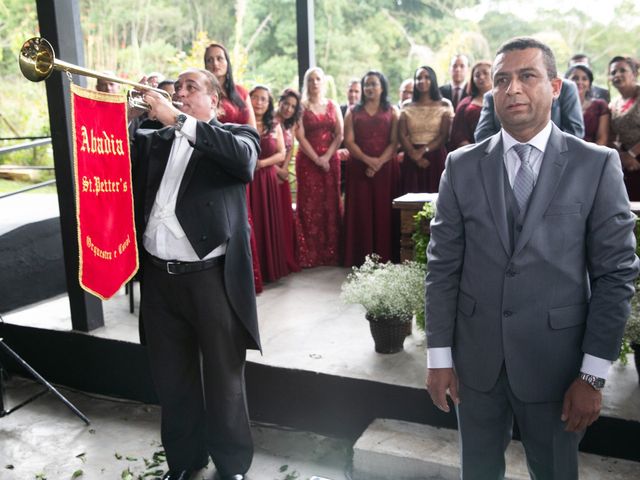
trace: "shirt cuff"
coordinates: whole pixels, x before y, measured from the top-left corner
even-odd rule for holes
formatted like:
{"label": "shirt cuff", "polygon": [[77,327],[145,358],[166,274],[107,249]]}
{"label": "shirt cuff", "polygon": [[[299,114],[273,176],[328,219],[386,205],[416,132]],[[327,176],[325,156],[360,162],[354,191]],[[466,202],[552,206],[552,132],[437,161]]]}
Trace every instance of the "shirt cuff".
{"label": "shirt cuff", "polygon": [[609,360],[593,356],[588,354],[584,354],[582,364],[580,371],[594,376],[600,378],[607,379],[608,375],[609,369],[613,362]]}
{"label": "shirt cuff", "polygon": [[452,352],[451,347],[438,347],[436,348],[427,348],[427,368],[453,368]]}
{"label": "shirt cuff", "polygon": [[195,143],[196,139],[196,134],[197,120],[193,117],[189,115],[186,115],[187,118],[183,126],[180,131],[191,143]]}

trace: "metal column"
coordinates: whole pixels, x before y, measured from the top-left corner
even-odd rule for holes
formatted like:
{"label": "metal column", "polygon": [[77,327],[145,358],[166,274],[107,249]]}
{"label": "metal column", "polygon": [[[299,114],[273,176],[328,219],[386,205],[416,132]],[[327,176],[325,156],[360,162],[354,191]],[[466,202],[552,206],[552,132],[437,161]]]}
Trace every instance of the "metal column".
{"label": "metal column", "polygon": [[[73,155],[71,131],[71,114],[68,82],[63,79],[63,73],[54,71],[46,83],[48,105],[58,196],[65,269],[73,329],[87,332],[104,325],[102,306],[101,300],[81,289],[78,278],[79,268],[79,258],[73,175]],[[80,24],[80,9],[78,0],[36,0],[40,32],[53,46],[57,57],[71,63],[83,66],[84,57]],[[76,77],[75,82],[85,86],[87,80],[83,77]]]}

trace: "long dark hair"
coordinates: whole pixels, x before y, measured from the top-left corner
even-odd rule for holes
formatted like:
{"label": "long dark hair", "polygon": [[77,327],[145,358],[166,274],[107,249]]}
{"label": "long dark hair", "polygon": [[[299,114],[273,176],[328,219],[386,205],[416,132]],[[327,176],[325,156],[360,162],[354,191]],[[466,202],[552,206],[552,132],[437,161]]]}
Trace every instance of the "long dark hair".
{"label": "long dark hair", "polygon": [[216,43],[211,43],[206,47],[204,55],[204,63],[206,69],[206,59],[208,50],[215,47],[219,48],[223,51],[227,64],[227,70],[222,88],[224,92],[233,104],[243,110],[247,107],[242,98],[238,95],[233,77],[232,67],[229,54],[226,48],[222,44]]}
{"label": "long dark hair", "polygon": [[[388,111],[391,105],[388,99],[388,82],[384,74],[379,71],[374,70],[370,70],[363,76],[360,82],[362,91],[363,93],[364,91],[365,85],[364,85],[366,77],[374,76],[378,78],[381,84],[382,92],[380,98],[380,105],[384,111]],[[354,111],[358,111],[364,108],[365,102],[365,97],[364,92],[360,97],[358,104],[354,107]]]}
{"label": "long dark hair", "polygon": [[283,102],[289,97],[295,98],[296,102],[296,106],[293,115],[288,119],[284,120],[283,127],[287,130],[293,127],[293,125],[297,123],[301,115],[302,110],[301,99],[301,95],[295,90],[290,88],[286,88],[282,93],[279,98],[279,103]]}
{"label": "long dark hair", "polygon": [[412,101],[415,102],[419,101],[421,94],[416,87],[417,77],[420,70],[426,70],[430,78],[430,84],[429,95],[432,100],[441,100],[442,98],[438,85],[436,73],[431,67],[427,66],[420,66],[415,70],[414,75],[414,88],[412,96]]}
{"label": "long dark hair", "polygon": [[250,97],[257,90],[263,90],[267,93],[268,97],[268,105],[266,110],[262,117],[263,128],[263,132],[260,134],[266,134],[270,132],[275,126],[274,113],[274,100],[270,90],[268,86],[262,85],[255,85],[249,93]]}

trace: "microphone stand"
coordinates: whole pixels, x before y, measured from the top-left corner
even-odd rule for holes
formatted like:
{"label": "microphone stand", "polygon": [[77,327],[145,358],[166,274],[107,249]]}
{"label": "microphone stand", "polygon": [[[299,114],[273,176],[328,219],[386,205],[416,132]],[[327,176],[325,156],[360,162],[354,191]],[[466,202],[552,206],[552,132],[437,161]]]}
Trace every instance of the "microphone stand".
{"label": "microphone stand", "polygon": [[0,363],[0,417],[4,417],[30,403],[50,391],[57,397],[76,415],[84,421],[86,425],[90,425],[88,418],[81,412],[50,383],[45,379],[14,351],[0,338],[0,348],[10,355],[19,364],[23,367],[46,388],[19,404],[5,411],[4,404],[3,371]]}

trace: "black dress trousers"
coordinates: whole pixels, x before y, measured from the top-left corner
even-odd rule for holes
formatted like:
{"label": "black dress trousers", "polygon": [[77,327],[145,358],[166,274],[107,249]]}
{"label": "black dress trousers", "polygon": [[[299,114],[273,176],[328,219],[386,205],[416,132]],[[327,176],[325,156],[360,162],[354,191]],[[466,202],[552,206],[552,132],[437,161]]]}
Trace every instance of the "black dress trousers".
{"label": "black dress trousers", "polygon": [[162,409],[161,435],[170,470],[197,468],[209,454],[222,475],[244,473],[249,469],[254,454],[246,398],[244,373],[248,333],[232,309],[226,294],[223,264],[199,272],[177,275],[171,275],[146,259],[142,284],[141,313],[143,318],[152,375]]}

